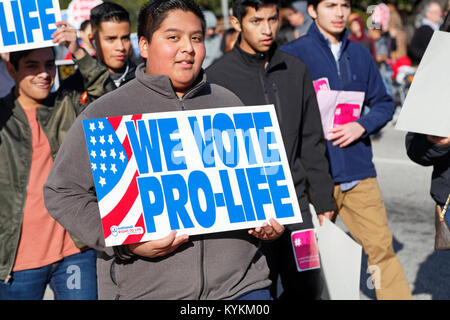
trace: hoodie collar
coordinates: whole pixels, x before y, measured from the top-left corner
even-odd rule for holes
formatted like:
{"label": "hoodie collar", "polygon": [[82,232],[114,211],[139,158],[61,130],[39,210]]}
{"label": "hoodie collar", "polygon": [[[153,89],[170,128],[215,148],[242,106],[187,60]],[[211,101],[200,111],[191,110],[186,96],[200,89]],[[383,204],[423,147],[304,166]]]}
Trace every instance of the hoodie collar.
{"label": "hoodie collar", "polygon": [[[141,63],[136,70],[136,78],[141,84],[155,92],[168,98],[178,98],[172,85],[170,78],[166,75],[150,75],[145,73],[145,63]],[[201,72],[189,90],[185,93],[181,99],[191,98],[203,90],[207,83],[206,76],[202,68]]]}

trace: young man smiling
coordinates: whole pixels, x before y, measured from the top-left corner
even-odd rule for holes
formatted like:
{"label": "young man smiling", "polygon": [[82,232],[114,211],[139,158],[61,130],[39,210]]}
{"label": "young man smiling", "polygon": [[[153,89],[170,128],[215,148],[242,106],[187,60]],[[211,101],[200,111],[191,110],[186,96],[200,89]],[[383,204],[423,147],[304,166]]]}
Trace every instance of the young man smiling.
{"label": "young man smiling", "polygon": [[[67,231],[50,216],[44,205],[43,186],[58,151],[59,147],[77,116],[87,106],[80,103],[83,92],[64,83],[56,93],[51,93],[56,73],[54,48],[44,48],[11,53],[7,66],[9,74],[15,80],[15,86],[10,94],[0,100],[0,299],[42,299],[48,282],[55,294],[55,299],[97,299],[95,252],[69,235]],[[79,47],[75,30],[63,22],[56,22],[58,29],[53,35],[54,42],[66,45],[75,60],[88,93],[89,99],[94,99],[103,94],[105,85],[109,78],[108,70]]]}
{"label": "young man smiling", "polygon": [[[308,0],[308,12],[315,22],[305,37],[296,40],[282,47],[283,51],[295,55],[305,62],[313,78],[320,88],[317,92],[321,111],[331,109],[332,123],[323,124],[327,134],[327,153],[335,186],[334,195],[338,208],[337,212],[350,231],[355,240],[361,244],[368,255],[369,269],[372,273],[378,299],[411,299],[411,293],[406,279],[392,246],[392,234],[387,223],[386,212],[376,177],[376,171],[372,159],[371,141],[369,136],[384,127],[392,118],[395,106],[392,99],[387,93],[380,75],[369,51],[361,45],[348,40],[349,33],[346,29],[347,20],[351,12],[350,0]],[[337,94],[348,98],[328,106],[321,97]],[[364,112],[365,105],[370,108],[368,113]]]}
{"label": "young man smiling", "polygon": [[297,271],[296,261],[292,251],[291,232],[312,227],[308,196],[322,220],[324,216],[329,218],[336,207],[332,196],[333,186],[325,153],[326,148],[323,136],[320,115],[311,79],[305,65],[296,58],[279,50],[275,41],[279,25],[278,14],[278,2],[273,0],[236,0],[232,2],[233,10],[232,25],[241,34],[234,48],[206,70],[209,81],[223,86],[232,91],[247,105],[257,105],[274,104],[277,114],[304,222],[299,225],[288,225],[282,237],[271,243],[262,244],[271,269],[272,289],[272,297],[277,298],[276,292],[278,273],[281,277],[284,291],[280,299],[319,299],[321,293],[320,274],[318,269],[301,273]]}
{"label": "young man smiling", "polygon": [[[130,38],[130,21],[129,14],[124,8],[117,4],[109,2],[105,2],[91,9],[90,23],[92,31],[88,36],[95,50],[97,59],[107,68],[110,74],[110,80],[105,85],[105,92],[110,92],[131,80],[135,77],[136,66],[130,59],[132,48]],[[75,87],[81,90],[85,89],[83,78],[79,72],[77,72],[65,81],[67,86]],[[80,103],[85,104],[92,101],[88,100],[89,96],[87,90]]]}

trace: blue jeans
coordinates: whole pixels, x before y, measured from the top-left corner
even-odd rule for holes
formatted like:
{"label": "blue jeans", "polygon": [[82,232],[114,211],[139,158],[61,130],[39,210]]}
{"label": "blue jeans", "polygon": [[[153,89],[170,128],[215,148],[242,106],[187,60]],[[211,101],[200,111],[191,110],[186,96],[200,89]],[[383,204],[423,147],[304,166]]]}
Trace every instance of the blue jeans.
{"label": "blue jeans", "polygon": [[271,296],[269,288],[265,288],[267,289],[263,289],[251,291],[236,298],[234,299],[237,300],[273,300],[273,298]]}
{"label": "blue jeans", "polygon": [[7,284],[0,280],[0,300],[42,300],[48,283],[54,294],[55,300],[97,300],[96,255],[96,250],[90,249],[83,252],[69,256],[55,263],[39,268],[13,272],[12,277]]}

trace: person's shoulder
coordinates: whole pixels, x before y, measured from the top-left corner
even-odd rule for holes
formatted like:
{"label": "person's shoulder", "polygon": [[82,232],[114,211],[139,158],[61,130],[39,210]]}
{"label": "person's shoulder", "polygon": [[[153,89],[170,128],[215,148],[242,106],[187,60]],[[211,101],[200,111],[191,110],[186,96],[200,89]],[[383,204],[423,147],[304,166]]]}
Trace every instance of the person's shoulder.
{"label": "person's shoulder", "polygon": [[303,36],[285,44],[281,47],[283,51],[296,50],[296,49],[310,46],[313,40],[311,36],[312,35],[307,34]]}
{"label": "person's shoulder", "polygon": [[351,55],[358,57],[360,59],[368,60],[367,62],[373,61],[373,57],[371,52],[365,47],[361,44],[353,41],[348,40],[348,45],[347,52]]}
{"label": "person's shoulder", "polygon": [[211,92],[211,99],[220,104],[225,102],[231,106],[238,106],[243,105],[242,101],[239,99],[237,95],[230,90],[220,85],[213,83],[208,82]]}
{"label": "person's shoulder", "polygon": [[281,59],[287,64],[288,68],[303,71],[307,69],[306,65],[298,56],[286,51],[279,50],[279,54]]}
{"label": "person's shoulder", "polygon": [[86,108],[85,112],[85,116],[90,118],[95,117],[113,116],[118,115],[122,115],[127,106],[130,102],[133,99],[140,96],[139,92],[140,84],[136,79],[133,79],[116,89],[103,95],[94,101]]}
{"label": "person's shoulder", "polygon": [[206,70],[207,74],[218,70],[226,66],[229,66],[234,65],[237,61],[237,57],[235,52],[234,49],[224,54],[209,66]]}

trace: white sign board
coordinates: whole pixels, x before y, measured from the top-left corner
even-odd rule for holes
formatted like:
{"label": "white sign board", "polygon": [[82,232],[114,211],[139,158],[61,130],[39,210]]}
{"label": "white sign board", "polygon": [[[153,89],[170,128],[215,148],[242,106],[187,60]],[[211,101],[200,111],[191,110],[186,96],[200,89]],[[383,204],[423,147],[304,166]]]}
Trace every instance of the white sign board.
{"label": "white sign board", "polygon": [[313,214],[313,223],[317,234],[321,265],[327,286],[328,292],[331,300],[360,300],[360,280],[362,251],[362,247],[337,226],[325,218],[322,226],[320,226],[314,208],[310,206],[311,213]]}
{"label": "white sign board", "polygon": [[56,29],[55,22],[61,21],[61,14],[58,0],[0,0],[0,52],[9,52],[54,46],[51,36]]}
{"label": "white sign board", "polygon": [[81,24],[86,20],[90,19],[91,10],[98,5],[102,4],[104,2],[101,0],[72,0],[67,9],[67,21],[73,28],[79,29]]}
{"label": "white sign board", "polygon": [[84,128],[102,223],[106,245],[111,246],[157,239],[167,236],[172,230],[177,230],[178,234],[192,235],[252,228],[259,226],[274,217],[281,225],[303,222],[274,106],[270,106],[221,108],[135,115],[88,120],[83,121]]}
{"label": "white sign board", "polygon": [[396,125],[396,129],[400,130],[444,137],[450,136],[450,91],[448,87],[448,81],[450,73],[450,59],[448,59],[448,53],[450,49],[450,32],[435,31],[433,36],[421,61],[403,106]]}

